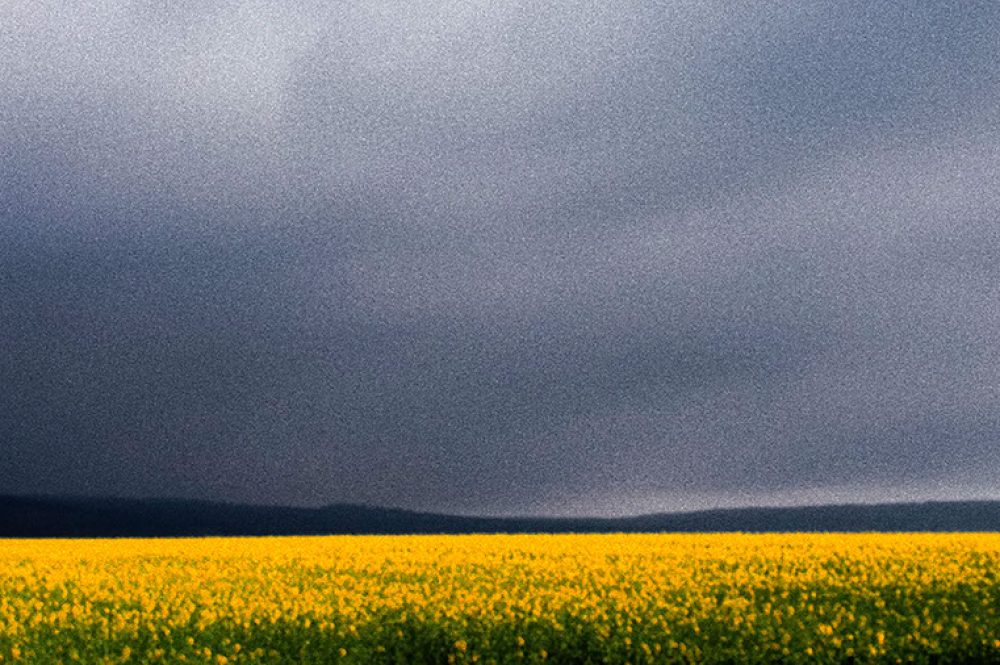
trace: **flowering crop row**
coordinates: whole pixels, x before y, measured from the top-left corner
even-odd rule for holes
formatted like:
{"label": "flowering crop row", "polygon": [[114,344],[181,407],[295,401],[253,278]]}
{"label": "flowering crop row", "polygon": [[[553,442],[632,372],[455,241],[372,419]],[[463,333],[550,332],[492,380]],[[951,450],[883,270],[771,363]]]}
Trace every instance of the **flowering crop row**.
{"label": "flowering crop row", "polygon": [[577,663],[738,662],[1000,662],[1000,534],[713,534],[709,535],[519,535],[0,541],[0,663],[350,663],[453,663],[562,662]]}

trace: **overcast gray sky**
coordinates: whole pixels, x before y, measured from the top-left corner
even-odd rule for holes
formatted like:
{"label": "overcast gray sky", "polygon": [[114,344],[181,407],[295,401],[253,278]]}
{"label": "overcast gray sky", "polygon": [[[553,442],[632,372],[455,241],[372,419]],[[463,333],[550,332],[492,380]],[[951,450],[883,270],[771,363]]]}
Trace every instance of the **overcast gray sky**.
{"label": "overcast gray sky", "polygon": [[623,514],[717,506],[1000,496],[1000,4],[993,2],[568,1],[547,3],[483,0],[428,2],[12,0],[0,8],[0,493],[166,496],[305,505],[359,502],[468,513]]}

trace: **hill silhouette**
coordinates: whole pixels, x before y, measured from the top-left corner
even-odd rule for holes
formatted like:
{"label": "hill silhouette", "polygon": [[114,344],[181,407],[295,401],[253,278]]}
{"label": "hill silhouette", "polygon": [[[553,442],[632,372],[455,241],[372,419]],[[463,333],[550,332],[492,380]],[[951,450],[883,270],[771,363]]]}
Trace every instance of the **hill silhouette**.
{"label": "hill silhouette", "polygon": [[1000,531],[1000,501],[983,501],[829,505],[804,507],[735,508],[611,518],[471,517],[348,504],[338,504],[317,508],[246,505],[189,500],[0,496],[0,537],[133,537],[361,534],[643,532],[815,532]]}

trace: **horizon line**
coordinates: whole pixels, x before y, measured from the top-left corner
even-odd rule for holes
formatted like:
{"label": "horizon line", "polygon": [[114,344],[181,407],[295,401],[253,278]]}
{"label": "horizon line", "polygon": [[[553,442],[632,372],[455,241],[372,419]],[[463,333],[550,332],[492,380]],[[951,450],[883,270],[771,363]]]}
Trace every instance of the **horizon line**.
{"label": "horizon line", "polygon": [[341,507],[400,512],[421,515],[455,518],[490,520],[598,521],[615,522],[662,516],[676,516],[761,510],[812,510],[828,508],[847,508],[854,507],[867,508],[961,504],[1000,504],[1000,498],[930,499],[918,499],[891,501],[852,501],[800,504],[777,503],[773,504],[748,504],[691,509],[667,510],[619,515],[506,514],[500,515],[441,511],[362,502],[338,501],[311,506],[286,503],[255,503],[224,499],[190,498],[163,496],[136,497],[132,496],[40,493],[28,494],[0,493],[0,500],[22,500],[92,502],[111,501],[115,502],[201,504],[242,508],[299,510],[312,512]]}

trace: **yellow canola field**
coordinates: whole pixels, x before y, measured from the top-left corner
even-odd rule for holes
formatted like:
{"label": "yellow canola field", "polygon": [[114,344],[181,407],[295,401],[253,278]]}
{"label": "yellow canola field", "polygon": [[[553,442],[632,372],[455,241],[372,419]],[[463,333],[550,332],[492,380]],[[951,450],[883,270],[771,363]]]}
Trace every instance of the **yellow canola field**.
{"label": "yellow canola field", "polygon": [[1000,534],[793,534],[369,536],[103,540],[0,540],[0,663],[248,663],[413,662],[446,663],[565,662],[570,663],[725,662],[1000,662]]}

